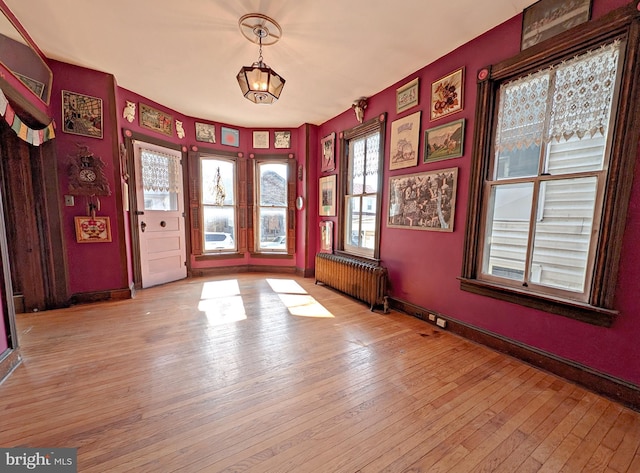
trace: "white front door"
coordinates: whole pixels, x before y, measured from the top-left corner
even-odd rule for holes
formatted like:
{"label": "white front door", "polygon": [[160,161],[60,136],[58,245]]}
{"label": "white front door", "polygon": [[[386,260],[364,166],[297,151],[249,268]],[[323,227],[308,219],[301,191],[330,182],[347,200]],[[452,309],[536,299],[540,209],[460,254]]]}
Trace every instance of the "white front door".
{"label": "white front door", "polygon": [[147,143],[136,141],[134,147],[136,174],[136,188],[138,219],[139,248],[142,283],[143,288],[181,279],[186,278],[186,242],[181,155],[179,151],[165,148]]}

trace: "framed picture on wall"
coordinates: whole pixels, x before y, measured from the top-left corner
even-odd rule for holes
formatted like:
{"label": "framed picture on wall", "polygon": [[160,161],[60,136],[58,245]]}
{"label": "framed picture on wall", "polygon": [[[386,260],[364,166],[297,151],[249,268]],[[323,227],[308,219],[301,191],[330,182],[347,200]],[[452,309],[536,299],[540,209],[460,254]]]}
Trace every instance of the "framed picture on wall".
{"label": "framed picture on wall", "polygon": [[415,79],[404,85],[396,90],[396,110],[398,114],[414,106],[418,105],[419,101],[419,78],[415,78]]}
{"label": "framed picture on wall", "polygon": [[464,135],[464,130],[465,120],[461,119],[439,126],[424,131],[424,155],[423,159],[424,163],[452,158],[461,157],[463,153]]}
{"label": "framed picture on wall", "polygon": [[78,243],[111,242],[112,240],[110,225],[110,217],[106,216],[74,216],[76,235],[76,239]]}
{"label": "framed picture on wall", "polygon": [[392,122],[391,129],[390,155],[391,154],[389,169],[392,170],[415,166],[418,164],[421,110],[410,115]]}
{"label": "framed picture on wall", "polygon": [[269,131],[253,131],[253,149],[269,149]]}
{"label": "framed picture on wall", "polygon": [[78,93],[62,90],[62,106],[63,132],[73,134],[96,138],[103,138],[103,106],[102,99]]}
{"label": "framed picture on wall", "polygon": [[335,174],[330,176],[326,176],[319,179],[319,212],[320,216],[336,216],[336,183],[337,179]]}
{"label": "framed picture on wall", "polygon": [[521,51],[560,33],[589,20],[591,15],[591,8],[592,0],[574,0],[570,1],[562,0],[541,0],[526,8],[523,13],[523,18],[521,42]]}
{"label": "framed picture on wall", "polygon": [[274,131],[274,147],[279,149],[283,149],[290,148],[291,144],[291,131]]}
{"label": "framed picture on wall", "polygon": [[393,177],[389,178],[389,209],[387,226],[391,228],[400,228],[448,232],[453,232],[454,217],[457,185],[458,168],[451,168]]}
{"label": "framed picture on wall", "polygon": [[431,88],[431,120],[435,120],[454,113],[461,111],[463,106],[464,68],[461,68],[443,77],[432,83]]}
{"label": "framed picture on wall", "polygon": [[319,223],[320,227],[320,251],[322,252],[333,253],[333,221],[323,221]]}
{"label": "framed picture on wall", "polygon": [[321,147],[322,157],[321,168],[321,172],[326,172],[335,170],[335,139],[336,135],[334,131],[332,133],[325,137],[321,139]]}
{"label": "framed picture on wall", "polygon": [[221,143],[230,146],[239,147],[239,130],[225,127],[221,127]]}
{"label": "framed picture on wall", "polygon": [[210,143],[216,143],[215,132],[215,126],[211,124],[201,123],[197,122],[195,123],[196,135],[196,141]]}
{"label": "framed picture on wall", "polygon": [[168,114],[140,102],[140,113],[139,118],[140,126],[169,136],[173,136],[173,117]]}

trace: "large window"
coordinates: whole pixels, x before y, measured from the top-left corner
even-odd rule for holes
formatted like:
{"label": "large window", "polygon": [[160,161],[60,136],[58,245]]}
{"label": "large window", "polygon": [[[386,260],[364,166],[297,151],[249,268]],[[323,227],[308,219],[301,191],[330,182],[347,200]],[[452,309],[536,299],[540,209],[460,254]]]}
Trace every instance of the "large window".
{"label": "large window", "polygon": [[295,194],[296,190],[295,167],[295,159],[280,155],[267,155],[263,156],[255,156],[253,160],[253,215],[252,232],[253,244],[248,245],[255,254],[279,255],[292,255],[295,251]]}
{"label": "large window", "polygon": [[372,258],[379,258],[379,246],[382,172],[384,141],[384,127],[385,121],[377,118],[352,129],[344,132],[342,142],[343,160],[347,165],[344,174],[344,188],[342,238],[342,249],[346,252],[361,256]]}
{"label": "large window", "polygon": [[274,162],[266,161],[257,163],[257,239],[258,251],[278,251],[285,252],[287,247],[286,243],[288,223],[287,218],[288,197],[287,199],[288,166],[286,162]]}
{"label": "large window", "polygon": [[[523,56],[519,62],[508,61],[494,66],[489,74],[479,74],[477,117],[487,117],[486,123],[476,123],[473,173],[467,224],[465,254],[461,287],[466,290],[515,302],[602,325],[610,324],[615,313],[612,307],[620,245],[616,240],[623,228],[631,181],[624,170],[632,169],[635,146],[626,131],[633,110],[619,99],[630,91],[630,77],[623,74],[624,55],[636,56],[637,48],[622,34],[614,35],[610,33],[599,44],[586,37],[548,47],[548,64],[541,66],[539,55]],[[621,19],[617,27],[624,33],[625,26]],[[631,151],[629,159],[625,160],[623,149]],[[589,46],[580,49],[581,41]]]}
{"label": "large window", "polygon": [[237,250],[236,219],[236,194],[235,190],[236,174],[236,162],[231,159],[209,156],[202,156],[200,162],[202,220],[203,224],[202,241],[204,252],[232,252]]}

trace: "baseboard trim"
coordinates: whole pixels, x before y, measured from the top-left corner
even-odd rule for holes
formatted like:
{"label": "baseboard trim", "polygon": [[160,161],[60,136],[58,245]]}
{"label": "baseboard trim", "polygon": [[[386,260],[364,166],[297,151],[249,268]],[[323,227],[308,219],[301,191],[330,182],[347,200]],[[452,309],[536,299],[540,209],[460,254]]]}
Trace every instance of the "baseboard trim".
{"label": "baseboard trim", "polygon": [[597,371],[580,364],[507,338],[489,331],[468,324],[447,316],[399,299],[390,297],[389,301],[392,308],[416,317],[428,323],[434,323],[429,320],[429,313],[439,318],[446,320],[446,330],[462,337],[523,361],[531,365],[556,375],[635,410],[640,412],[640,387],[628,382]]}
{"label": "baseboard trim", "polygon": [[0,357],[0,384],[2,384],[10,375],[22,362],[22,358],[19,349],[7,349]]}
{"label": "baseboard trim", "polygon": [[70,300],[70,304],[74,305],[87,303],[98,302],[113,300],[124,300],[133,298],[135,295],[135,289],[131,286],[130,288],[113,290],[92,292],[78,293],[73,295]]}

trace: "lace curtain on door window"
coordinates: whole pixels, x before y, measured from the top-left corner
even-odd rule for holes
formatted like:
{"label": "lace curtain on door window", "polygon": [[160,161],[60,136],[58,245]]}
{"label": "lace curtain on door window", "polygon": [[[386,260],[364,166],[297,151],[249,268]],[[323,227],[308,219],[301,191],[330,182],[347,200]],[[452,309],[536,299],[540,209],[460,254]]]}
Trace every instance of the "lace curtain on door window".
{"label": "lace curtain on door window", "polygon": [[179,181],[178,183],[180,160],[178,157],[149,150],[141,149],[142,175],[143,187],[146,192],[158,192],[177,193],[179,190]]}
{"label": "lace curtain on door window", "polygon": [[[587,134],[591,136],[598,134],[605,135],[611,107],[621,41],[616,41],[602,47],[561,63],[556,66],[515,80],[502,85],[500,93],[500,105],[496,138],[496,147],[498,151],[526,148],[534,144],[540,146],[543,139],[567,140],[575,135],[581,138]],[[544,131],[546,122],[547,133],[545,137]]]}

